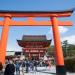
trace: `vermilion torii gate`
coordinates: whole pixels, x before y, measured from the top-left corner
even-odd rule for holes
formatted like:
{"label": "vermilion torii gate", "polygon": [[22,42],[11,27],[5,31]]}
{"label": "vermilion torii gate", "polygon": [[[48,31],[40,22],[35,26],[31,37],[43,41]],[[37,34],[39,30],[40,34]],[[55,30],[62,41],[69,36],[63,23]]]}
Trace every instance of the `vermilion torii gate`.
{"label": "vermilion torii gate", "polygon": [[[7,44],[8,34],[10,26],[52,26],[54,38],[55,51],[56,59],[56,71],[57,75],[66,75],[65,69],[64,66],[64,61],[62,49],[61,45],[59,32],[58,27],[59,26],[71,26],[72,24],[72,22],[68,21],[62,22],[64,21],[58,21],[57,18],[60,17],[67,17],[71,16],[71,15],[73,11],[74,10],[67,10],[65,11],[0,11],[0,17],[2,17],[5,19],[1,21],[0,22],[0,26],[3,26],[2,31],[0,43],[0,60],[4,65],[5,60],[6,50]],[[50,17],[51,20],[45,21],[36,21],[33,19],[37,17]],[[24,21],[15,21],[11,19],[14,17],[28,17],[28,20]],[[13,35],[12,37],[14,37]]]}

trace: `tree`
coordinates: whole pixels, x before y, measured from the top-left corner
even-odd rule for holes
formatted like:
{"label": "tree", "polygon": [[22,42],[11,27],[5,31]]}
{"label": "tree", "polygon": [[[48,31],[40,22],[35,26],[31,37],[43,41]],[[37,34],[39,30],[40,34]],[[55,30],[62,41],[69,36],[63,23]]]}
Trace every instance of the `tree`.
{"label": "tree", "polygon": [[68,48],[68,52],[69,56],[75,56],[75,45],[71,44],[69,44]]}
{"label": "tree", "polygon": [[73,56],[75,55],[75,45],[71,44],[69,44],[67,40],[66,40],[62,42],[62,46],[64,57],[70,56],[68,57]]}
{"label": "tree", "polygon": [[62,44],[64,45],[62,45],[63,53],[65,57],[68,56],[68,41],[66,39],[65,42],[64,40]]}
{"label": "tree", "polygon": [[47,50],[48,57],[49,56],[54,56],[54,45],[53,45],[49,46],[49,48]]}

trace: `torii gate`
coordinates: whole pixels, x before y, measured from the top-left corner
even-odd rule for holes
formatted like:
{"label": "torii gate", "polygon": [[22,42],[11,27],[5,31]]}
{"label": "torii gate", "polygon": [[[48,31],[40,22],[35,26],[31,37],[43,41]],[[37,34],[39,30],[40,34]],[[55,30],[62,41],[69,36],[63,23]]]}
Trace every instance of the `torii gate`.
{"label": "torii gate", "polygon": [[[71,16],[71,15],[73,11],[74,10],[67,10],[65,11],[27,11],[29,12],[25,11],[0,11],[0,17],[2,17],[5,19],[1,21],[0,22],[0,26],[3,26],[2,31],[0,43],[0,60],[4,65],[5,60],[6,50],[7,44],[8,34],[10,26],[52,26],[54,38],[55,51],[56,59],[56,74],[59,75],[66,75],[66,72],[64,66],[64,61],[62,49],[61,45],[59,32],[58,27],[59,26],[72,26],[72,22],[68,21],[62,22],[64,21],[58,21],[57,18],[60,17],[67,17]],[[50,17],[51,20],[45,21],[34,21],[36,20],[32,19],[36,17]],[[14,17],[28,17],[28,20],[24,21],[12,21],[14,20],[10,19]]]}

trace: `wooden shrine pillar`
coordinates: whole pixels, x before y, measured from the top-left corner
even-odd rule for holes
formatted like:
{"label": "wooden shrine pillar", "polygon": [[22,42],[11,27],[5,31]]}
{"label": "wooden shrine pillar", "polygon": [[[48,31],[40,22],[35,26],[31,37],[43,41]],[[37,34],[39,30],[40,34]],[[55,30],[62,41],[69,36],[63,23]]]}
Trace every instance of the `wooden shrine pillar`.
{"label": "wooden shrine pillar", "polygon": [[40,51],[39,53],[39,60],[40,58]]}
{"label": "wooden shrine pillar", "polygon": [[9,29],[10,21],[10,19],[11,21],[10,16],[5,16],[4,19],[4,25],[2,31],[1,37],[0,48],[0,60],[2,63],[3,65],[5,61],[6,52],[7,42]]}
{"label": "wooden shrine pillar", "polygon": [[52,25],[53,32],[54,40],[55,49],[56,61],[56,75],[66,75],[66,73],[64,65],[64,59],[61,45],[60,37],[58,27],[58,22],[57,17],[51,17]]}
{"label": "wooden shrine pillar", "polygon": [[29,52],[29,59],[31,59],[30,50]]}

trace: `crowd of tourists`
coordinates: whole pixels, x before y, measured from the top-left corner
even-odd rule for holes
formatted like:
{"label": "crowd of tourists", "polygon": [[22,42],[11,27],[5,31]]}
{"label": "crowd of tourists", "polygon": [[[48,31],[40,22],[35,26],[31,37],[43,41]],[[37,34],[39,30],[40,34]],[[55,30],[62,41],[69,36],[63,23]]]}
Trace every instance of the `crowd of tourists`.
{"label": "crowd of tourists", "polygon": [[11,60],[6,60],[5,65],[2,65],[1,61],[0,64],[0,75],[14,75],[16,73],[16,75],[19,74],[17,75],[21,75],[20,74],[21,71],[23,74],[24,75],[24,71],[25,72],[27,73],[31,71],[35,71],[36,72],[37,71],[37,67],[44,67],[42,66],[46,67],[50,65],[49,64],[48,62],[33,60],[30,60],[30,61],[26,59],[24,60],[14,60],[16,61],[9,59]]}

